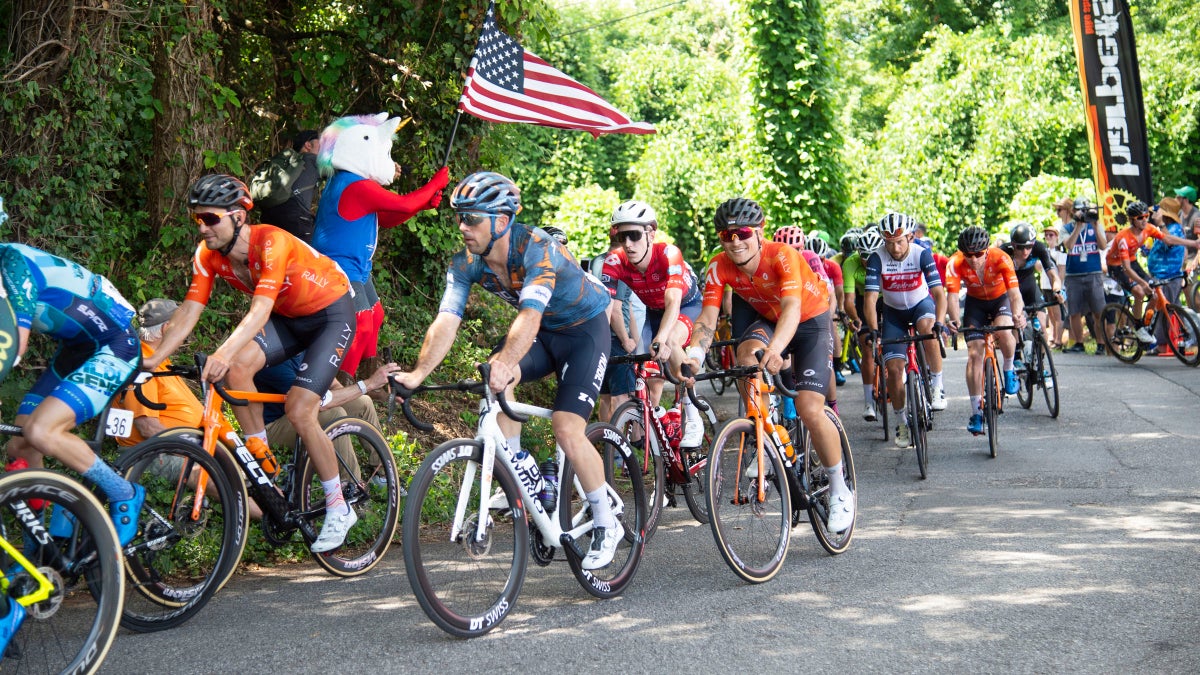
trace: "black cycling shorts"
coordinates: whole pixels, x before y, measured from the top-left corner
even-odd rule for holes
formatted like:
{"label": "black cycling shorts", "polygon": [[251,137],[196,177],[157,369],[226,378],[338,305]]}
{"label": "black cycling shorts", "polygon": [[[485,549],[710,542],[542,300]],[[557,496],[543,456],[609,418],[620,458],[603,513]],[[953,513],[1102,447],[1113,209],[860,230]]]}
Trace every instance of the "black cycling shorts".
{"label": "black cycling shorts", "polygon": [[[1110,267],[1108,271],[1109,276],[1118,282],[1122,288],[1128,292],[1132,293],[1135,285],[1127,274],[1123,265]],[[1149,277],[1138,261],[1134,260],[1129,263],[1134,272],[1142,279],[1148,279]]]}
{"label": "black cycling shorts", "polygon": [[330,305],[307,316],[292,318],[273,313],[263,329],[256,335],[255,341],[265,353],[267,366],[279,364],[299,354],[305,353],[293,384],[322,396],[327,392],[355,335],[356,321],[355,303],[349,292]]}
{"label": "black cycling shorts", "polygon": [[963,327],[966,341],[980,340],[984,339],[984,333],[968,330],[973,327],[982,327],[990,325],[1001,315],[1012,317],[1012,312],[1007,292],[996,299],[990,300],[982,300],[969,296],[965,300],[963,312]]}
{"label": "black cycling shorts", "polygon": [[[827,393],[832,370],[833,341],[830,331],[831,322],[827,312],[799,323],[793,338],[782,356],[791,357],[795,381],[793,389],[817,392],[823,396]],[[756,340],[768,345],[773,338],[775,324],[761,316],[735,294],[733,301],[732,324],[733,334],[739,336],[739,344],[748,340]]]}
{"label": "black cycling shorts", "polygon": [[612,340],[606,313],[602,312],[578,325],[553,331],[540,330],[529,350],[519,361],[522,382],[534,381],[554,372],[557,380],[557,390],[552,410],[574,413],[587,420],[591,417],[604,379]]}

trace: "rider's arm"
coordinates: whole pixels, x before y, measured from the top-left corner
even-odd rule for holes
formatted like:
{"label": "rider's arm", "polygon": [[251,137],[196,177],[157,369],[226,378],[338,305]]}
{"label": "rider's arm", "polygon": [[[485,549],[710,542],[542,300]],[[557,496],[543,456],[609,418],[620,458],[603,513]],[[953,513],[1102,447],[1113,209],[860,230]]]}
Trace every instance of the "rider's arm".
{"label": "rider's arm", "polygon": [[416,363],[410,372],[409,386],[417,386],[441,363],[453,345],[459,327],[461,323],[461,318],[455,314],[448,312],[439,312],[434,320],[427,329]]}
{"label": "rider's arm", "polygon": [[843,294],[843,312],[850,321],[853,326],[857,327],[861,325],[861,319],[858,317],[855,305],[855,292],[848,292]]}
{"label": "rider's arm", "polygon": [[946,315],[947,309],[947,295],[943,286],[939,284],[930,288],[930,294],[934,300],[935,304],[935,323],[940,323]]}
{"label": "rider's arm", "polygon": [[690,351],[694,348],[699,348],[701,353],[707,352],[712,343],[719,312],[719,306],[705,305],[694,324],[691,340],[688,346]]}
{"label": "rider's arm", "polygon": [[664,309],[659,325],[659,333],[653,337],[652,341],[662,344],[666,344],[666,336],[674,329],[679,313],[682,296],[682,291],[677,288],[669,288],[664,291]]}
{"label": "rider's arm", "polygon": [[262,295],[252,296],[250,309],[227,339],[214,352],[212,356],[227,362],[231,361],[245,346],[251,342],[260,330],[265,326],[273,311],[275,303],[274,298]]}
{"label": "rider's arm", "polygon": [[167,358],[171,356],[188,337],[197,323],[206,305],[193,300],[185,300],[173,314],[164,331],[163,337],[153,355],[144,359],[142,369],[149,371],[155,370]]}
{"label": "rider's arm", "polygon": [[1024,324],[1024,306],[1019,287],[1010,287],[1006,291],[1009,299],[1010,307],[1012,311],[1015,325],[1020,329]]}
{"label": "rider's arm", "polygon": [[627,330],[623,314],[623,303],[619,300],[614,298],[610,303],[609,314],[609,322],[611,330],[616,337],[623,348],[632,339]]}
{"label": "rider's arm", "polygon": [[320,409],[325,410],[341,406],[352,401],[369,392],[382,387],[387,384],[389,375],[394,372],[400,372],[400,367],[394,363],[389,363],[379,367],[367,380],[362,381],[366,391],[362,391],[357,384],[350,386],[343,386],[335,379],[331,384],[331,394],[329,402],[323,404]]}

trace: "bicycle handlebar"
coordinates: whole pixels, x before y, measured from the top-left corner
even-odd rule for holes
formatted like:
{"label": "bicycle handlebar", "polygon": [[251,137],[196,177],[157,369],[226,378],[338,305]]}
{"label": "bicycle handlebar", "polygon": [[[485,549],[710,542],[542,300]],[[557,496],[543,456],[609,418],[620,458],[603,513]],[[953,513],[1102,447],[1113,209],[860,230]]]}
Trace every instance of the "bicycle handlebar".
{"label": "bicycle handlebar", "polygon": [[[463,380],[455,383],[423,385],[410,389],[389,377],[389,388],[392,396],[403,399],[401,405],[402,412],[411,425],[424,432],[433,431],[434,426],[417,418],[410,405],[412,397],[418,393],[433,391],[460,391],[487,395],[490,367],[490,363],[482,363],[477,366],[481,376],[481,381]],[[505,415],[519,423],[526,423],[530,417],[511,410],[503,391],[495,393],[496,399]]]}

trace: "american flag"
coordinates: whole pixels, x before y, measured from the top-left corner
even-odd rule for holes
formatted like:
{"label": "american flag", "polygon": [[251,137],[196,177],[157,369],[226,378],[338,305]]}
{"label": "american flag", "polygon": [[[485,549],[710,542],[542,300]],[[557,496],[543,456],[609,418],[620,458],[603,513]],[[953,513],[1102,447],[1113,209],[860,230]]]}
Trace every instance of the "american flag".
{"label": "american flag", "polygon": [[495,3],[491,2],[488,8],[484,25],[468,73],[459,109],[492,122],[521,123],[587,131],[596,136],[606,133],[624,133],[645,134],[656,133],[653,126],[643,122],[634,122],[590,89],[577,82],[522,47],[516,40],[498,29],[495,19]]}

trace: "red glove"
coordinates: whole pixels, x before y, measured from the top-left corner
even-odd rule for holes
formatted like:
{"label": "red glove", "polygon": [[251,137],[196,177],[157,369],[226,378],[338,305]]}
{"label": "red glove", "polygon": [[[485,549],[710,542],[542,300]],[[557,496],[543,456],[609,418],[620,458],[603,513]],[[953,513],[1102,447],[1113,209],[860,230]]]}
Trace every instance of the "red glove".
{"label": "red glove", "polygon": [[443,192],[449,181],[449,171],[448,166],[443,166],[433,176],[423,189],[432,187],[436,190],[430,197],[425,208],[428,209],[435,209],[439,206],[443,196]]}

